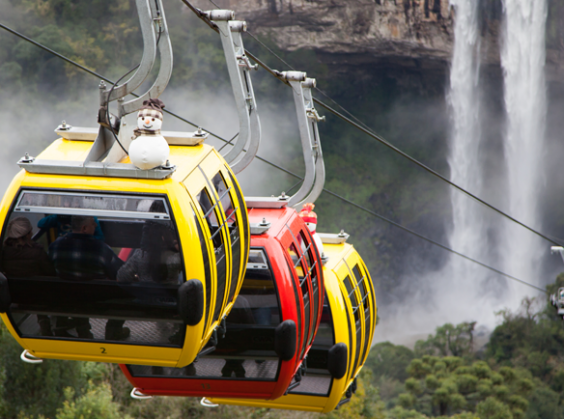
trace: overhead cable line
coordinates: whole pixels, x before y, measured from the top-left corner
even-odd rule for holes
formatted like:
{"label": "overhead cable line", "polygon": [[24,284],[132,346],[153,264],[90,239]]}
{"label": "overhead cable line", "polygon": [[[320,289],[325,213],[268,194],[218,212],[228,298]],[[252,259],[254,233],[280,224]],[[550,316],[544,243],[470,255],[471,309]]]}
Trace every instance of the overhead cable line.
{"label": "overhead cable line", "polygon": [[[246,30],[244,34],[248,35],[252,38],[272,55],[280,62],[292,70],[297,71],[293,66],[286,61],[276,53],[267,45],[256,36],[251,33],[250,31]],[[314,89],[320,93],[325,97],[331,101],[344,112],[360,124],[368,129],[370,128],[362,121],[342,106],[335,100],[317,86],[314,86]],[[201,11],[191,5],[187,2],[184,2],[186,5],[202,19]],[[212,4],[218,9],[221,8],[212,0],[207,0]],[[255,57],[247,51],[246,52],[248,56]],[[213,29],[217,31],[215,26],[209,25]],[[273,72],[272,74],[276,76]],[[252,59],[256,59],[256,57]]]}
{"label": "overhead cable line", "polygon": [[[531,232],[549,242],[556,245],[562,246],[563,245],[549,236],[536,230],[520,221],[470,192],[421,162],[387,141],[375,133],[363,123],[356,122],[334,109],[322,101],[314,97],[313,101],[328,111],[370,137],[418,166],[471,198]],[[280,79],[281,73],[268,67],[264,62],[258,59],[246,50],[246,54],[262,67],[266,69],[271,74]]]}
{"label": "overhead cable line", "polygon": [[[368,129],[370,129],[366,124],[342,106],[335,100],[317,86],[315,86],[314,89],[315,90],[331,101],[350,117],[358,123]],[[277,54],[269,47],[257,37],[247,30],[246,33],[277,59],[286,66],[296,72],[296,69],[286,61]]]}
{"label": "overhead cable line", "polygon": [[[527,225],[470,192],[416,159],[387,141],[375,133],[365,124],[345,109],[333,99],[319,89],[316,89],[336,104],[354,119],[360,122],[355,122],[315,97],[313,99],[314,102],[336,116],[390,149],[461,192],[494,211],[538,236],[555,245],[564,246],[549,236],[542,233]],[[282,73],[277,70],[271,68],[265,63],[249,51],[245,49],[245,54],[247,55],[268,72],[279,80],[288,85],[290,84],[282,78]],[[180,0],[186,5],[201,19],[209,26],[217,32],[218,29],[214,22],[210,20],[206,14],[199,9],[195,7],[187,0]],[[292,69],[295,69],[270,49],[270,48],[260,41],[255,36],[251,35],[257,41],[280,61]]]}
{"label": "overhead cable line", "polygon": [[[475,263],[489,270],[525,285],[536,289],[545,292],[545,290],[532,284],[515,277],[454,250],[444,245],[414,231],[350,200],[336,193],[324,188],[323,191],[336,198],[350,205],[417,237],[465,259]],[[42,49],[99,78],[113,84],[114,82],[93,71],[25,36],[11,29],[0,23],[0,27],[5,29],[17,36],[32,43]],[[293,172],[263,158],[256,156],[257,159],[288,174],[303,182],[303,178]],[[195,127],[199,126],[178,115],[169,111],[165,111],[169,114]],[[226,143],[230,143],[235,137],[229,141],[219,136],[213,135],[217,138]],[[258,63],[260,60],[251,57]],[[270,70],[275,74],[275,70]],[[137,97],[139,95],[131,94]],[[297,185],[293,185],[292,189]]]}
{"label": "overhead cable line", "polygon": [[[70,64],[75,66],[92,75],[114,86],[115,82],[96,72],[78,63],[30,38],[16,31],[1,23],[0,22],[0,27],[20,38],[35,45],[39,48],[63,60]],[[163,109],[164,112],[196,128],[202,127],[166,109]],[[227,143],[227,141],[216,134],[207,129],[205,129],[209,134]],[[140,96],[134,93],[129,93],[136,98]]]}

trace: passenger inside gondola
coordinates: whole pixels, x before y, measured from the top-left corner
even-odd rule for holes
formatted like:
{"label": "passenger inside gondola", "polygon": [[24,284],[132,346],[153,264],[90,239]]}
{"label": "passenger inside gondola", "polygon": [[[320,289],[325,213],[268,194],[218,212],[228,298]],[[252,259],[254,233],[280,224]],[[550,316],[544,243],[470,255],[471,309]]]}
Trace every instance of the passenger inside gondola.
{"label": "passenger inside gondola", "polygon": [[118,271],[123,263],[106,243],[95,238],[96,223],[93,217],[85,216],[71,216],[71,233],[60,237],[49,246],[49,254],[59,276],[64,279],[71,280],[116,279]]}
{"label": "passenger inside gondola", "polygon": [[[178,235],[167,204],[163,198],[139,197],[128,195],[112,195],[23,190],[18,197],[3,232],[1,270],[6,275],[10,287],[11,303],[9,314],[18,333],[23,337],[55,336],[61,338],[88,339],[180,347],[184,340],[185,327],[178,314],[177,288],[185,280]],[[24,260],[15,265],[14,252],[23,253],[35,253],[33,264]],[[36,225],[47,226],[48,219],[50,224],[43,235]],[[103,241],[95,237],[99,227]],[[171,342],[171,335],[175,335],[179,338]],[[70,233],[66,226],[70,222]]]}
{"label": "passenger inside gondola", "polygon": [[[93,217],[83,216],[71,216],[71,232],[58,238],[49,246],[49,253],[58,275],[63,279],[78,281],[101,279],[107,278],[115,280],[119,269],[123,263],[108,245],[94,237],[97,224]],[[57,316],[54,334],[60,337],[75,337],[68,333],[69,329],[75,328],[79,338],[91,339],[95,336],[91,333],[91,325],[87,317],[71,317]],[[116,336],[120,339],[126,338],[129,334],[129,329],[122,329],[121,324],[109,319],[106,325],[106,339],[108,335]]]}
{"label": "passenger inside gondola", "polygon": [[[181,270],[181,264],[178,243],[170,226],[148,220],[143,226],[140,247],[132,252],[127,259],[126,263],[120,268],[117,274],[117,280],[120,282],[146,282],[169,283],[179,283]],[[164,206],[162,201],[157,201],[152,204],[149,212],[164,212]]]}
{"label": "passenger inside gondola", "polygon": [[[7,276],[16,277],[39,276],[37,275],[55,276],[56,272],[52,263],[42,246],[32,240],[32,232],[33,228],[30,221],[24,217],[17,217],[8,224],[7,231],[7,238],[2,249],[0,260],[0,270]],[[37,317],[42,336],[53,336],[53,332],[51,326],[49,316],[43,315],[37,315]]]}

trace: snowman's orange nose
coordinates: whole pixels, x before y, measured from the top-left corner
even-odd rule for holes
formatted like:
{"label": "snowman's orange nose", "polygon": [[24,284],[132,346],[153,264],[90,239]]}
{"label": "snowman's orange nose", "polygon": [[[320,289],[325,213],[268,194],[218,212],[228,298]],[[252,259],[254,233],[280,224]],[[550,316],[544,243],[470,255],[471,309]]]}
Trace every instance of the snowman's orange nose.
{"label": "snowman's orange nose", "polygon": [[145,125],[149,125],[151,122],[150,118],[146,118],[145,121]]}

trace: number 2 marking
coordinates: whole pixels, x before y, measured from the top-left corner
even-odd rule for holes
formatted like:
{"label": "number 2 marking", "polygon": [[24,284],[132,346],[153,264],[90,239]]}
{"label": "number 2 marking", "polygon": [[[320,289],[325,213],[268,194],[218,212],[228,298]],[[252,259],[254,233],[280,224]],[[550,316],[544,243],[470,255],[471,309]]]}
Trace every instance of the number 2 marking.
{"label": "number 2 marking", "polygon": [[99,348],[101,349],[101,353],[104,354],[106,354],[106,349],[103,347]]}

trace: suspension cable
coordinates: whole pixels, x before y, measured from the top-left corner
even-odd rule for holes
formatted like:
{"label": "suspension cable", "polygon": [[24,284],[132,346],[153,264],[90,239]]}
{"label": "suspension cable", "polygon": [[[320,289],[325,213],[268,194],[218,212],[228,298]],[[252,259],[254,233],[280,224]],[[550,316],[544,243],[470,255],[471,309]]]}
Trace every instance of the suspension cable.
{"label": "suspension cable", "polygon": [[[532,228],[470,192],[403,151],[372,131],[369,127],[353,115],[326,94],[319,89],[316,89],[336,104],[354,119],[360,122],[355,122],[315,97],[314,96],[313,101],[328,111],[370,137],[418,166],[463,193],[485,206],[547,241],[555,245],[564,246],[552,238]],[[245,54],[247,55],[269,73],[286,84],[289,84],[281,78],[281,72],[273,69],[247,50],[245,50]],[[192,6],[188,0],[180,0],[186,5],[201,19],[217,32],[217,26],[199,9]],[[248,34],[256,40],[270,53],[291,69],[295,69],[252,34]]]}
{"label": "suspension cable", "polygon": [[[479,265],[498,274],[540,291],[545,292],[545,290],[537,286],[513,276],[479,261],[454,250],[444,245],[418,233],[375,212],[356,203],[336,193],[324,188],[323,191],[332,196],[350,205],[415,236],[421,239]],[[113,84],[114,82],[95,72],[89,69],[37,42],[15,31],[0,23],[0,27],[27,41],[77,67],[101,79]],[[276,168],[297,179],[302,180],[304,178],[284,168],[257,155],[257,159],[271,166]],[[169,111],[167,113],[195,127],[199,126]],[[228,143],[234,139],[229,141],[219,136],[213,135],[224,143]],[[258,63],[263,63],[249,54],[248,55]],[[276,75],[276,70],[272,70],[267,67],[272,74]],[[132,93],[133,96],[139,96]],[[185,4],[186,0],[182,0]]]}
{"label": "suspension cable", "polygon": [[[78,63],[30,38],[16,31],[1,23],[0,24],[0,28],[1,28],[26,41],[51,54],[88,73],[114,86],[115,82],[108,78]],[[212,136],[222,141],[227,142],[227,141],[217,134],[181,116],[166,109],[163,109],[163,112],[176,118],[196,128],[202,128]],[[140,96],[132,92],[129,94],[135,97],[139,97]]]}
{"label": "suspension cable", "polygon": [[[351,125],[355,128],[418,166],[471,198],[531,232],[549,242],[556,245],[562,246],[563,245],[549,236],[542,233],[527,225],[470,192],[434,170],[387,141],[375,133],[363,123],[358,123],[347,117],[320,100],[314,97],[313,101],[334,115]],[[281,73],[268,67],[264,62],[258,59],[248,51],[245,51],[248,56],[274,76],[284,82],[280,77]]]}

